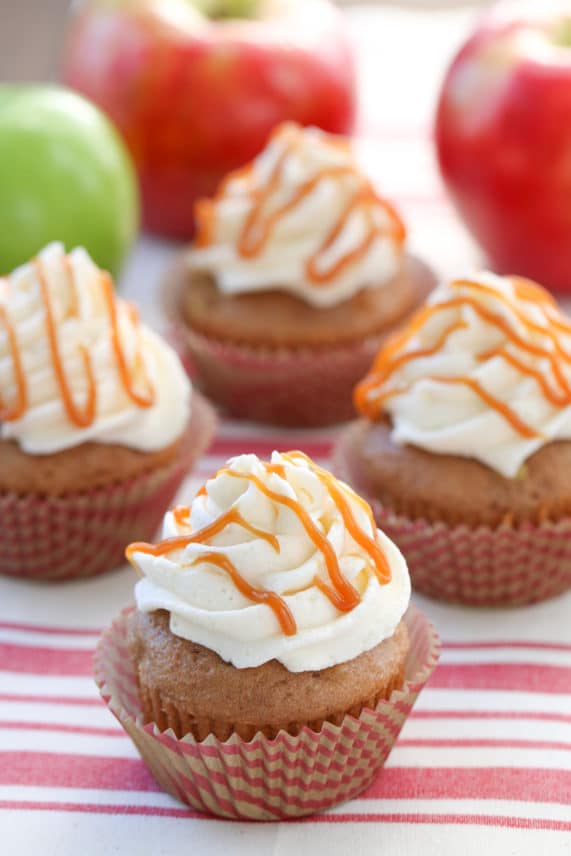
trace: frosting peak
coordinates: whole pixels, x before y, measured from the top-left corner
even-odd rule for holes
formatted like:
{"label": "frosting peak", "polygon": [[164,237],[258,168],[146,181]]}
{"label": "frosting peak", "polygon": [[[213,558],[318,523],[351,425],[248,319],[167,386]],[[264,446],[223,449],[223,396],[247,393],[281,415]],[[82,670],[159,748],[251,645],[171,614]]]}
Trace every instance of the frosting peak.
{"label": "frosting peak", "polygon": [[285,123],[277,128],[264,151],[249,165],[228,175],[213,199],[200,201],[196,211],[198,227],[195,247],[189,254],[190,266],[212,272],[220,289],[227,294],[275,289],[288,291],[315,306],[330,306],[348,298],[362,289],[387,282],[399,271],[405,233],[404,226],[392,206],[379,196],[356,162],[348,142],[313,128],[304,129],[292,123]]}
{"label": "frosting peak", "polygon": [[178,507],[166,515],[162,542],[157,545],[133,544],[127,550],[128,557],[144,576],[135,589],[138,608],[147,611],[168,609],[172,633],[208,647],[239,668],[256,666],[275,658],[292,671],[321,669],[353,658],[393,634],[408,604],[410,586],[406,564],[396,547],[375,526],[370,507],[347,486],[317,466],[300,452],[273,453],[270,464],[261,461],[254,455],[242,455],[229,461],[199,492],[189,508]]}
{"label": "frosting peak", "polygon": [[551,296],[537,284],[518,277],[501,277],[486,272],[440,285],[408,325],[381,349],[370,372],[356,389],[356,405],[362,414],[374,420],[384,412],[392,416],[394,441],[419,446],[431,451],[476,458],[507,477],[514,477],[526,459],[546,443],[558,439],[571,439],[571,322],[561,313]]}
{"label": "frosting peak", "polygon": [[10,277],[0,279],[0,439],[16,440],[24,451],[33,454],[48,454],[92,440],[121,444],[148,451],[166,447],[184,431],[190,411],[190,385],[176,355],[160,338],[139,321],[135,307],[116,297],[110,276],[97,268],[83,249],[77,249],[67,256],[61,244],[55,243],[46,247],[34,261],[15,270]]}

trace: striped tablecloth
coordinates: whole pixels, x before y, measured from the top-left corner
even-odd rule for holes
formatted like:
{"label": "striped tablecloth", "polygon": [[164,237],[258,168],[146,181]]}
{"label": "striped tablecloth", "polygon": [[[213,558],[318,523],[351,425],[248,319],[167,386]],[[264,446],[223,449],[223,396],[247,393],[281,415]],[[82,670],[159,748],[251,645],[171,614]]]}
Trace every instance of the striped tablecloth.
{"label": "striped tablecloth", "polygon": [[[377,781],[362,797],[333,811],[304,821],[262,825],[220,821],[193,813],[160,791],[131,744],[99,699],[91,677],[91,654],[101,629],[132,599],[133,574],[126,568],[101,579],[61,585],[41,585],[0,579],[0,853],[10,856],[102,856],[108,854],[200,854],[381,853],[393,856],[449,856],[477,854],[571,854],[571,594],[532,608],[516,610],[473,610],[447,606],[414,597],[439,628],[444,644],[441,661]],[[397,197],[411,226],[412,244],[444,274],[477,262],[475,252],[446,203],[434,169],[429,141],[429,126],[436,84],[444,63],[469,22],[469,13],[410,14],[352,9],[350,24],[358,48],[363,87],[361,154],[388,194]],[[209,453],[181,492],[188,499],[198,484],[233,453],[300,447],[325,464],[336,432],[284,432],[225,422]],[[122,287],[142,303],[147,320],[161,326],[155,287],[176,248],[144,240],[135,253]]]}

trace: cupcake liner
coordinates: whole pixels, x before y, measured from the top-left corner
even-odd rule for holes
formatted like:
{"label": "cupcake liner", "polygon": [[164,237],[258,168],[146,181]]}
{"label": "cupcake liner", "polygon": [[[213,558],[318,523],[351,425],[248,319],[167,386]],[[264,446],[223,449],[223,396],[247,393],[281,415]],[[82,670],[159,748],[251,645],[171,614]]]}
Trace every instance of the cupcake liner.
{"label": "cupcake liner", "polygon": [[173,796],[199,810],[234,819],[275,820],[315,813],[354,797],[368,786],[383,765],[418,695],[434,668],[439,657],[440,643],[435,630],[422,613],[411,607],[405,616],[410,638],[410,648],[406,663],[404,685],[372,709],[364,707],[358,717],[347,714],[339,726],[326,722],[318,732],[304,725],[296,737],[283,731],[271,739],[258,732],[249,742],[234,734],[223,742],[211,735],[199,742],[190,733],[179,740],[171,729],[161,732],[155,723],[144,724],[134,668],[131,664],[126,637],[128,611],[124,612],[100,640],[95,657],[95,679],[104,701],[133,740],[142,757],[161,786]]}
{"label": "cupcake liner", "polygon": [[571,588],[571,518],[539,524],[524,523],[518,526],[501,525],[496,528],[481,526],[474,529],[464,525],[452,526],[398,516],[374,500],[370,503],[379,526],[399,547],[406,557],[412,582],[416,590],[438,599],[477,606],[516,606],[530,604],[556,596]]}
{"label": "cupcake liner", "polygon": [[[502,524],[496,527],[485,526],[449,525],[444,522],[431,522],[424,519],[410,519],[387,508],[358,485],[353,485],[371,506],[378,525],[387,536],[396,543],[406,559],[412,583],[416,590],[436,599],[476,606],[517,606],[535,603],[558,595],[571,588],[571,518],[539,523]],[[341,443],[334,452],[333,471],[341,478],[351,484]]]}
{"label": "cupcake liner", "polygon": [[270,347],[264,348],[220,341],[196,332],[182,321],[180,307],[181,271],[185,270],[184,256],[180,256],[163,286],[163,304],[170,326],[166,334],[189,374],[206,395],[233,417],[289,427],[319,427],[353,419],[353,390],[357,382],[366,374],[383,341],[393,330],[387,330],[350,344],[303,348]]}
{"label": "cupcake liner", "polygon": [[263,349],[218,341],[179,326],[172,333],[171,341],[177,349],[184,365],[206,395],[221,406],[230,415],[237,418],[290,427],[318,427],[349,420],[354,414],[352,399],[354,386],[367,372],[385,336],[379,335],[354,344],[320,349]]}
{"label": "cupcake liner", "polygon": [[125,547],[134,540],[150,540],[156,532],[165,511],[193,463],[207,448],[214,430],[215,418],[211,407],[194,392],[192,402],[192,413],[182,446],[176,458],[166,465],[127,480],[104,487],[52,497],[35,494],[23,496],[10,492],[0,492],[0,573],[25,578],[47,580],[64,580],[101,574],[123,564]]}

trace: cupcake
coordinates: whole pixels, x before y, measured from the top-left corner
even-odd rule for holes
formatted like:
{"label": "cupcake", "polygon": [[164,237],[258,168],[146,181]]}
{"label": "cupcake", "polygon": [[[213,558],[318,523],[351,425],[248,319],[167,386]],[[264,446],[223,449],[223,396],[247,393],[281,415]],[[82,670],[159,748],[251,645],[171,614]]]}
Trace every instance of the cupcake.
{"label": "cupcake", "polygon": [[[105,700],[136,743],[157,779],[169,792],[200,809],[225,816],[269,819],[307,814],[348,798],[364,789],[380,769],[416,697],[436,662],[439,643],[423,616],[408,609],[410,586],[406,563],[396,547],[376,526],[369,507],[349,488],[300,453],[273,454],[269,464],[248,453],[232,459],[198,493],[190,507],[177,507],[165,516],[164,540],[157,544],[134,543],[126,553],[141,576],[135,590],[137,608],[120,619],[102,639],[96,657],[96,676]],[[131,670],[125,671],[125,657],[130,656]]]}
{"label": "cupcake", "polygon": [[337,470],[370,500],[378,522],[404,551],[415,588],[435,597],[472,604],[497,605],[533,603],[571,588],[571,325],[546,291],[530,280],[482,273],[440,285],[410,323],[381,349],[368,375],[356,388],[355,401],[362,418],[343,434],[335,454]]}
{"label": "cupcake", "polygon": [[201,200],[196,207],[197,233],[194,245],[179,261],[168,278],[165,299],[179,347],[192,364],[203,391],[233,416],[289,426],[318,426],[348,419],[352,416],[352,389],[367,369],[383,338],[418,307],[435,282],[427,266],[406,252],[406,230],[394,207],[380,196],[358,166],[347,140],[289,123],[277,127],[266,148],[252,163],[228,176],[213,199]]}
{"label": "cupcake", "polygon": [[206,447],[213,429],[212,409],[193,392],[175,351],[138,320],[135,307],[116,297],[109,275],[99,270],[82,248],[66,255],[61,244],[54,243],[45,248],[36,259],[0,281],[0,572],[17,576],[57,579],[97,574],[122,563],[125,544],[134,538],[151,538],[169,503],[196,456]]}

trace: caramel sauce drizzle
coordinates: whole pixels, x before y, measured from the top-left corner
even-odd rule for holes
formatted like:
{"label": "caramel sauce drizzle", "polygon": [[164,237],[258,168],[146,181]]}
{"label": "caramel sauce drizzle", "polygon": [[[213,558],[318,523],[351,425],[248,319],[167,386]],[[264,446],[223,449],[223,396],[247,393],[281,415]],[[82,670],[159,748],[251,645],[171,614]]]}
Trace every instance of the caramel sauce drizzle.
{"label": "caramel sauce drizzle", "polygon": [[386,365],[383,377],[384,382],[396,371],[402,366],[411,361],[432,356],[439,352],[445,344],[448,339],[455,331],[467,327],[467,322],[460,320],[450,324],[441,334],[433,346],[406,352],[393,359],[391,363]]}
{"label": "caramel sauce drizzle", "polygon": [[[535,381],[547,401],[557,408],[571,404],[571,388],[562,371],[558,359],[571,364],[571,354],[566,351],[559,338],[558,331],[571,335],[571,325],[565,322],[551,296],[536,283],[522,278],[512,278],[516,298],[542,309],[545,325],[527,317],[524,311],[512,300],[484,283],[458,279],[450,284],[453,289],[464,288],[490,296],[506,306],[526,329],[548,340],[552,348],[526,341],[506,318],[481,305],[474,296],[464,295],[425,307],[416,314],[403,331],[392,338],[379,353],[370,372],[355,389],[355,404],[362,414],[373,419],[378,417],[387,399],[408,392],[419,380],[398,387],[386,388],[386,383],[399,367],[410,361],[439,353],[452,333],[466,324],[461,321],[453,323],[443,331],[434,346],[400,353],[408,343],[426,324],[433,316],[449,309],[469,307],[484,321],[504,334],[509,344],[525,354],[545,359],[549,364],[556,388],[552,387],[547,377],[539,370],[527,364],[516,354],[500,346],[481,353],[476,357],[481,361],[496,357],[503,359],[519,372]],[[446,384],[456,384],[468,387],[490,407],[501,415],[517,433],[526,438],[536,438],[542,436],[521,419],[513,410],[490,393],[474,378],[463,376],[449,376],[427,375],[424,379]]]}
{"label": "caramel sauce drizzle", "polygon": [[[78,405],[73,397],[60,348],[57,328],[45,270],[40,259],[35,259],[33,264],[37,279],[45,318],[45,328],[53,371],[66,413],[70,421],[79,428],[89,427],[94,421],[96,416],[97,388],[90,354],[84,345],[78,345],[86,381],[86,399],[83,406]],[[132,401],[142,408],[151,407],[155,400],[155,394],[149,377],[145,369],[139,342],[131,372],[120,339],[117,306],[111,279],[108,274],[102,274],[100,282],[111,325],[111,338],[114,355],[122,386]],[[4,306],[0,305],[0,324],[6,331],[11,360],[17,388],[16,403],[8,410],[0,399],[0,421],[14,421],[23,417],[28,409],[27,383],[20,350],[15,329]],[[79,318],[79,302],[72,264],[68,256],[64,256],[63,263],[69,287],[69,318]],[[136,330],[138,323],[136,309],[128,304],[128,316]],[[135,374],[142,375],[144,392],[135,389]]]}
{"label": "caramel sauce drizzle", "polygon": [[[303,130],[293,128],[283,150],[278,158],[264,186],[260,188],[252,188],[249,194],[251,209],[245,220],[237,241],[237,252],[242,258],[251,259],[262,253],[280,221],[303,202],[323,181],[348,177],[356,178],[356,189],[316,252],[307,259],[305,269],[308,280],[317,286],[326,284],[337,277],[344,270],[364,257],[375,240],[388,234],[402,247],[407,233],[403,223],[392,204],[377,194],[372,185],[353,165],[325,166],[298,187],[287,201],[273,210],[270,205],[272,197],[276,194],[288,159],[303,142]],[[201,199],[196,208],[197,229],[196,246],[203,247],[211,245],[214,238],[216,206],[222,201],[229,182],[238,179],[251,179],[255,164],[250,164],[228,175],[212,199]],[[365,235],[358,245],[346,252],[328,267],[320,267],[323,257],[339,238],[353,214],[360,211],[365,215],[367,227]],[[389,218],[389,224],[381,226],[375,223],[372,211],[378,205],[383,207]],[[271,139],[280,133],[280,128]],[[347,149],[343,143],[340,148]]]}
{"label": "caramel sauce drizzle", "polygon": [[517,298],[525,301],[544,305],[552,308],[558,311],[556,302],[552,295],[536,282],[530,279],[519,276],[512,276],[511,278]]}
{"label": "caramel sauce drizzle", "polygon": [[208,553],[197,558],[192,564],[208,563],[214,565],[227,573],[240,593],[253,602],[268,605],[276,616],[284,635],[291,636],[296,635],[297,629],[295,619],[284,599],[275,593],[264,589],[258,589],[250,585],[236,570],[232,562],[224,555],[217,553]]}
{"label": "caramel sauce drizzle", "polygon": [[190,525],[190,508],[187,506],[178,505],[172,509],[173,519],[174,517],[175,522],[179,528]]}
{"label": "caramel sauce drizzle", "polygon": [[[110,274],[102,273],[101,282],[111,324],[111,333],[114,352],[122,384],[127,394],[135,404],[142,408],[147,408],[153,406],[155,399],[155,394],[148,375],[144,369],[144,364],[141,353],[140,342],[136,352],[133,371],[129,370],[119,334],[117,306]],[[142,373],[145,392],[138,392],[134,387],[134,376],[136,372]],[[134,306],[128,305],[128,312],[131,321],[136,328],[138,322],[138,315]]]}
{"label": "caramel sauce drizzle", "polygon": [[360,599],[358,592],[353,587],[342,575],[336,555],[331,544],[298,501],[278,493],[265,486],[258,477],[251,473],[243,474],[225,468],[222,472],[232,477],[242,478],[254,484],[259,491],[271,500],[288,508],[297,516],[306,532],[317,548],[322,553],[331,582],[337,593],[337,603],[335,604],[340,611],[349,612],[359,603]]}
{"label": "caramel sauce drizzle", "polygon": [[0,326],[3,326],[6,331],[16,384],[17,392],[16,401],[11,408],[7,408],[0,397],[0,421],[13,421],[21,418],[25,413],[27,406],[27,387],[14,327],[9,318],[5,308],[0,304]]}
{"label": "caramel sauce drizzle", "polygon": [[63,260],[63,264],[67,277],[71,308],[70,306],[70,316],[77,318],[79,315],[79,300],[72,266],[68,256],[64,255]]}
{"label": "caramel sauce drizzle", "polygon": [[[493,289],[487,285],[469,280],[458,280],[452,283],[452,287],[458,288],[463,287],[471,289],[497,298],[509,308],[523,325],[533,332],[549,337],[553,344],[558,354],[567,362],[571,362],[571,354],[563,349],[555,331],[551,327],[542,325],[528,318],[515,303],[505,296],[499,294]],[[533,302],[545,309],[544,301],[539,299],[531,300],[531,292],[528,284],[526,302]],[[550,351],[545,354],[549,355]]]}
{"label": "caramel sauce drizzle", "polygon": [[[129,545],[126,551],[126,557],[134,566],[133,555],[138,552],[157,557],[167,555],[175,550],[184,549],[191,544],[203,544],[222,532],[229,524],[237,524],[255,536],[264,540],[271,545],[276,552],[280,552],[279,540],[275,535],[266,532],[248,523],[236,508],[231,508],[217,519],[194,534],[169,538],[156,545],[139,542]],[[229,575],[239,591],[254,602],[265,603],[272,608],[285,635],[293,635],[296,631],[296,625],[292,613],[284,600],[274,593],[252,587],[239,573],[229,558],[219,553],[211,552],[195,559],[192,564],[207,563],[214,564]],[[175,522],[182,521],[184,525],[188,525],[190,508],[179,506],[174,511]]]}
{"label": "caramel sauce drizzle", "polygon": [[96,391],[95,380],[90,356],[86,348],[82,345],[77,346],[82,360],[87,383],[87,395],[84,407],[80,409],[75,402],[71,393],[60,352],[57,331],[44,268],[37,258],[34,262],[35,271],[39,283],[41,296],[44,308],[46,328],[51,358],[56,379],[68,417],[77,427],[84,428],[90,426],[94,420],[96,409]]}
{"label": "caramel sauce drizzle", "polygon": [[478,360],[483,361],[496,357],[500,357],[523,374],[533,378],[537,383],[541,389],[545,398],[556,407],[563,407],[571,403],[571,397],[569,389],[565,383],[567,394],[560,395],[550,387],[547,379],[539,370],[525,364],[520,359],[510,352],[501,347],[498,347],[478,355]]}
{"label": "caramel sauce drizzle", "polygon": [[[193,543],[202,544],[219,534],[230,524],[236,524],[269,543],[278,554],[281,550],[277,537],[258,528],[248,523],[236,508],[231,508],[217,519],[194,534],[173,537],[164,540],[156,545],[148,544],[144,542],[135,542],[127,547],[127,557],[130,561],[135,552],[140,552],[157,557],[165,555],[177,549],[183,549]],[[190,508],[182,511],[190,513]],[[184,523],[188,526],[188,517]]]}
{"label": "caramel sauce drizzle", "polygon": [[[356,543],[370,555],[375,572],[381,584],[387,584],[391,579],[391,571],[385,555],[374,539],[361,529],[352,513],[348,502],[336,480],[330,473],[314,464],[308,456],[301,452],[296,451],[284,454],[285,459],[293,463],[297,460],[302,460],[309,464],[314,472],[329,492],[337,509],[341,515],[345,526]],[[373,532],[376,532],[376,526],[370,506],[360,497],[352,491],[350,491],[352,498],[356,499],[367,514]]]}
{"label": "caramel sauce drizzle", "polygon": [[[268,487],[254,474],[237,472],[226,466],[217,473],[249,481],[264,495],[274,502],[290,509],[298,518],[306,532],[322,555],[327,569],[329,582],[315,576],[312,582],[340,612],[350,612],[360,601],[360,595],[342,574],[336,554],[330,542],[297,500],[278,493]],[[287,462],[306,461],[328,490],[351,536],[370,556],[376,576],[383,585],[391,580],[390,568],[386,557],[374,538],[361,529],[353,515],[344,490],[357,500],[368,516],[373,532],[377,530],[370,507],[348,487],[339,488],[331,475],[317,466],[301,452],[291,452],[283,455]],[[158,557],[186,547],[193,543],[204,544],[231,524],[235,523],[270,544],[277,553],[280,549],[278,538],[248,523],[236,509],[232,508],[217,519],[194,534],[172,537],[154,545],[141,542],[129,545],[126,552],[127,559],[135,566],[134,553],[141,553]],[[206,563],[213,564],[228,574],[240,592],[254,602],[267,604],[274,612],[284,634],[293,636],[297,631],[295,621],[284,599],[275,593],[252,587],[239,573],[231,561],[223,554],[212,552],[199,557],[191,564]],[[178,505],[173,511],[175,522],[179,525],[189,525],[190,508]],[[265,464],[266,471],[285,477],[285,464]],[[204,485],[198,495],[204,495]]]}

